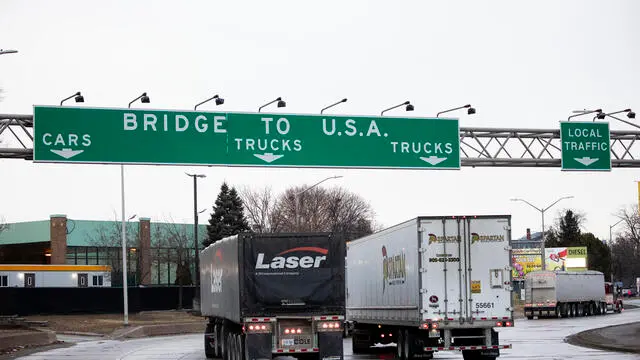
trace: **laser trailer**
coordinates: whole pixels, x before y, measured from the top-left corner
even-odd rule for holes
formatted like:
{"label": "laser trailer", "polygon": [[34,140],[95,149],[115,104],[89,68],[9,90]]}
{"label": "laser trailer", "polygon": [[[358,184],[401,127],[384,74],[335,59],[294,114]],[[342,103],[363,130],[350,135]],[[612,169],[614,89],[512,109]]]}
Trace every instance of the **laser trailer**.
{"label": "laser trailer", "polygon": [[205,353],[208,358],[222,358],[226,360],[242,360],[265,359],[285,355],[316,358],[320,360],[341,360],[343,356],[343,326],[345,311],[345,244],[342,237],[326,233],[264,234],[244,233],[217,241],[200,252],[201,296],[201,313],[209,319],[204,338]]}

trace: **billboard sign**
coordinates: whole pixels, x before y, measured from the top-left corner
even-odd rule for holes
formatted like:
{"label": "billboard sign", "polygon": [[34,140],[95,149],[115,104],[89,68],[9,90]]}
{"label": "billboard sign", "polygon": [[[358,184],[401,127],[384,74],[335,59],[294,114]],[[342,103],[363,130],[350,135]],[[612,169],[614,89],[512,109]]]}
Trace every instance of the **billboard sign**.
{"label": "billboard sign", "polygon": [[529,248],[527,249],[512,249],[512,278],[515,280],[523,280],[526,274],[533,271],[537,270],[541,270],[542,266],[540,248]]}
{"label": "billboard sign", "polygon": [[[545,248],[545,264],[546,270],[555,271],[583,271],[587,270],[587,247],[560,247],[558,248]],[[529,272],[541,270],[542,266],[540,252],[540,248],[528,248],[524,249],[512,249],[512,278],[515,280],[523,280]]]}
{"label": "billboard sign", "polygon": [[547,270],[556,271],[583,271],[587,270],[587,247],[561,247],[557,248],[545,248],[545,266]]}

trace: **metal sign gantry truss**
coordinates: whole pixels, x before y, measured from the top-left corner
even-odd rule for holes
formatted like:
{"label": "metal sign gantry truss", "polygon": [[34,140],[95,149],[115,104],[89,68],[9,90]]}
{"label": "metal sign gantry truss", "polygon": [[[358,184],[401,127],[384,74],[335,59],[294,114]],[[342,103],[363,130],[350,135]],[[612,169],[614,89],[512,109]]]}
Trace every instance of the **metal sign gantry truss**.
{"label": "metal sign gantry truss", "polygon": [[[561,167],[560,129],[524,129],[502,128],[482,128],[460,127],[460,138],[461,165],[469,167]],[[0,114],[0,159],[18,159],[33,160],[33,115],[16,115]],[[640,168],[640,143],[640,131],[612,130],[610,134],[610,140],[612,167],[623,168]]]}

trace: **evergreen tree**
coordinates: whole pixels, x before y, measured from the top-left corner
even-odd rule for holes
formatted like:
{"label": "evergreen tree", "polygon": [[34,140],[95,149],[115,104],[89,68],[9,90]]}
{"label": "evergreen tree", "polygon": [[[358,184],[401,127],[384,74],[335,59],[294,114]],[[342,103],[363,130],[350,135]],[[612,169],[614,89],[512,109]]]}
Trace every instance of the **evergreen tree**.
{"label": "evergreen tree", "polygon": [[586,233],[580,235],[580,246],[587,246],[587,260],[588,262],[587,266],[589,270],[594,270],[602,272],[608,277],[610,273],[611,265],[611,252],[609,247],[591,233]]}
{"label": "evergreen tree", "polygon": [[580,224],[580,218],[571,210],[567,210],[564,216],[560,219],[559,230],[558,239],[559,237],[559,245],[563,247],[580,246],[580,240],[581,235]]}
{"label": "evergreen tree", "polygon": [[230,189],[226,183],[223,183],[215,203],[211,217],[207,226],[207,238],[202,242],[205,247],[218,240],[230,236],[249,230],[249,226],[244,214],[244,206],[234,187]]}

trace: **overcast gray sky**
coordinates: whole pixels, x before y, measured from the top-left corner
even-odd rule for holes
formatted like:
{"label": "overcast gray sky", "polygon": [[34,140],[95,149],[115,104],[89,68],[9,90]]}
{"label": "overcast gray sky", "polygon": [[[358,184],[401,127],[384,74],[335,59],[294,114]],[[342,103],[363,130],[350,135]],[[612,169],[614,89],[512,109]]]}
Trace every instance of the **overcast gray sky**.
{"label": "overcast gray sky", "polygon": [[[575,109],[600,107],[610,112],[630,107],[640,111],[640,24],[640,1],[261,1],[0,1],[0,48],[20,50],[18,54],[0,55],[0,87],[4,90],[0,113],[30,114],[34,105],[54,105],[76,91],[82,91],[87,107],[122,107],[145,90],[152,100],[140,108],[185,109],[216,93],[227,101],[215,110],[256,111],[258,106],[280,95],[287,101],[286,113],[318,113],[321,108],[346,96],[350,100],[331,111],[341,114],[377,115],[382,109],[410,99],[416,108],[410,116],[433,117],[438,111],[471,102],[478,110],[475,116],[460,115],[460,126],[531,128],[555,128]],[[615,169],[602,173],[561,172],[560,168],[463,168],[457,171],[407,170],[299,169],[153,166],[126,166],[127,213],[159,220],[192,221],[193,184],[184,171],[203,173],[208,177],[199,181],[199,207],[211,206],[224,179],[234,186],[272,186],[277,192],[291,185],[312,184],[331,174],[345,176],[326,184],[343,186],[369,200],[379,220],[385,227],[419,215],[482,214],[512,214],[514,238],[523,235],[526,228],[540,229],[540,213],[524,204],[508,201],[519,196],[543,208],[561,196],[574,195],[549,211],[545,221],[550,225],[559,210],[569,207],[586,213],[586,230],[608,239],[609,226],[618,220],[612,215],[621,207],[637,203],[637,169]],[[120,173],[117,165],[34,164],[23,160],[0,160],[0,215],[10,222],[47,219],[50,214],[62,213],[77,219],[111,219],[120,212]],[[622,123],[612,123],[611,129],[634,129]]]}

